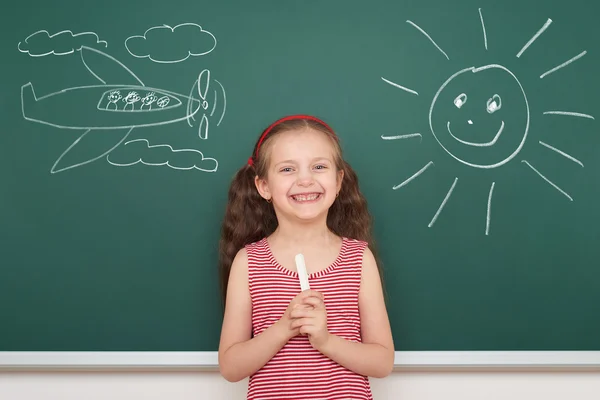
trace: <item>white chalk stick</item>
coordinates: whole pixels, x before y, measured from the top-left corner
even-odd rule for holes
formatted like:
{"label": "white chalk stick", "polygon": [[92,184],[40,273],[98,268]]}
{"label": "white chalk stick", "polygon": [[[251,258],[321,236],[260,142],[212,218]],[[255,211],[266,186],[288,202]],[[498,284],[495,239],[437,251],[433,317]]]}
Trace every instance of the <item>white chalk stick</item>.
{"label": "white chalk stick", "polygon": [[303,291],[309,289],[310,289],[306,267],[304,258],[302,254],[298,254],[295,256],[295,260],[299,277],[301,289]]}

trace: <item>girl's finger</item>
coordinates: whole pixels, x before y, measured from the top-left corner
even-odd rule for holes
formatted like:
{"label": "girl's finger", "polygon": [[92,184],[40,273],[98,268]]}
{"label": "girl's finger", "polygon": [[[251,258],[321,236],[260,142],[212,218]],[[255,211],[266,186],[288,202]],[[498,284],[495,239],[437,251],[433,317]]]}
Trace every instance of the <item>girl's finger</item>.
{"label": "girl's finger", "polygon": [[310,325],[302,325],[299,330],[300,333],[305,335],[309,335],[313,333],[314,331],[314,326]]}
{"label": "girl's finger", "polygon": [[302,292],[302,298],[312,297],[316,297],[321,299],[325,298],[324,297],[322,293],[315,290],[310,289],[308,290],[304,290],[306,291]]}
{"label": "girl's finger", "polygon": [[290,317],[293,318],[298,319],[296,318],[310,317],[311,315],[311,309],[295,309],[297,310],[293,310],[290,314]]}
{"label": "girl's finger", "polygon": [[320,298],[312,297],[308,297],[304,299],[303,300],[303,304],[306,305],[310,305],[314,307],[322,306],[323,302]]}
{"label": "girl's finger", "polygon": [[298,328],[299,328],[304,325],[310,324],[310,322],[311,318],[309,318],[303,317],[305,318],[300,318],[294,319],[290,325],[293,329]]}
{"label": "girl's finger", "polygon": [[311,305],[307,304],[298,304],[292,308],[289,312],[290,317],[293,317],[294,314],[300,312],[307,310],[311,310],[315,308]]}

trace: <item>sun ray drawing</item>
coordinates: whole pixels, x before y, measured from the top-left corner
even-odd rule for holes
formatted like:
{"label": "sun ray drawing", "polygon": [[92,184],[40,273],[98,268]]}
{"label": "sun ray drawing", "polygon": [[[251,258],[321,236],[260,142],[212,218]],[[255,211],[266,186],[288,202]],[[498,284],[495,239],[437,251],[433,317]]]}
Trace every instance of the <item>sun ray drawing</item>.
{"label": "sun ray drawing", "polygon": [[592,115],[582,113],[578,112],[566,111],[546,111],[542,114],[549,115],[560,115],[578,117],[582,118],[595,119]]}
{"label": "sun ray drawing", "polygon": [[418,137],[422,139],[422,135],[419,133],[410,133],[412,134],[395,135],[391,136],[383,135],[380,137],[384,140],[392,140],[405,139]]}
{"label": "sun ray drawing", "polygon": [[565,67],[575,61],[581,58],[588,53],[586,52],[588,51],[583,51],[577,55],[549,70],[540,75],[540,79],[543,79],[544,77],[549,75]]}
{"label": "sun ray drawing", "polygon": [[488,48],[487,37],[485,25],[482,13],[481,8],[479,8],[479,14],[482,27],[483,37],[484,44],[486,51]]}
{"label": "sun ray drawing", "polygon": [[439,207],[428,226],[432,227],[441,213],[446,204],[450,197],[455,187],[458,180],[458,177],[456,177],[453,183]]}
{"label": "sun ray drawing", "polygon": [[552,22],[551,18],[547,20],[544,24],[533,36],[523,47],[517,54],[517,58],[521,57],[521,56],[538,38],[549,26]]}
{"label": "sun ray drawing", "polygon": [[428,163],[422,168],[410,177],[403,182],[397,185],[393,186],[393,190],[394,190],[398,189],[404,186],[416,178],[424,172],[428,168],[435,164],[431,161]]}
{"label": "sun ray drawing", "polygon": [[491,205],[493,192],[495,184],[495,182],[492,182],[489,193],[488,198],[487,208],[486,221],[486,230],[484,234],[489,235],[490,224],[491,218]]}
{"label": "sun ray drawing", "polygon": [[546,177],[533,166],[526,160],[522,160],[523,164],[524,163],[543,179],[545,181],[565,196],[571,201],[573,201],[573,198],[567,193],[550,180]]}
{"label": "sun ray drawing", "polygon": [[430,35],[426,32],[419,26],[413,22],[409,20],[405,21],[413,26],[429,39],[429,40],[448,60],[450,59],[446,52],[442,50],[438,44],[432,39]]}
{"label": "sun ray drawing", "polygon": [[387,83],[393,86],[413,94],[418,95],[418,94],[419,93],[414,90],[407,88],[389,80],[385,78],[381,77],[382,80]]}
{"label": "sun ray drawing", "polygon": [[582,167],[584,167],[583,163],[574,157],[557,148],[550,145],[540,140],[539,143],[543,146],[553,151],[570,160],[578,164]]}
{"label": "sun ray drawing", "polygon": [[[478,65],[465,65],[461,68],[450,72],[435,93],[431,93],[427,119],[429,132],[400,132],[380,135],[380,140],[393,141],[410,145],[408,139],[420,138],[417,145],[421,146],[430,139],[443,150],[441,154],[449,162],[483,171],[495,170],[510,163],[515,167],[533,172],[523,174],[540,180],[553,191],[573,202],[574,198],[564,189],[552,180],[551,172],[543,166],[544,174],[536,167],[537,161],[526,152],[540,146],[546,150],[535,154],[566,161],[561,167],[569,168],[576,165],[583,168],[584,164],[575,154],[553,145],[543,138],[544,133],[537,123],[544,118],[573,118],[574,123],[586,124],[585,120],[595,120],[594,116],[585,110],[569,109],[568,103],[543,111],[531,113],[530,99],[527,93],[528,81],[520,77],[504,63],[495,62]],[[584,62],[588,51],[581,49],[560,59],[553,65],[547,66],[536,74],[534,82],[540,82],[536,77],[550,81],[555,74],[575,73],[577,66]],[[553,24],[551,17],[524,35],[515,51],[517,63],[524,59],[532,47],[552,46],[544,34]],[[487,203],[481,206],[482,225],[485,236],[491,235],[492,221],[492,207],[497,190],[505,191],[508,187],[503,183],[498,189],[491,173],[482,172],[484,178],[489,175],[489,181],[484,187]],[[461,173],[452,173],[453,181],[428,224],[429,229],[443,223],[443,214],[451,199],[460,195],[470,182],[461,179],[461,185],[457,185]],[[436,164],[438,160],[426,158],[425,164],[415,167],[410,176],[390,186],[399,193],[408,193],[410,183],[415,181]],[[412,89],[412,83],[404,81],[402,76],[391,79],[381,76],[381,82],[398,89],[398,96],[429,96],[425,91]],[[483,8],[476,8],[473,13],[474,25],[481,36],[481,46],[493,56],[494,46],[489,46],[488,40],[490,31],[486,25]],[[421,26],[409,19],[405,22],[410,26],[409,31],[415,30],[421,34],[417,40],[427,39],[431,45],[449,61],[449,56],[440,44],[422,27],[428,25],[426,20]],[[414,85],[422,88],[427,85]]]}

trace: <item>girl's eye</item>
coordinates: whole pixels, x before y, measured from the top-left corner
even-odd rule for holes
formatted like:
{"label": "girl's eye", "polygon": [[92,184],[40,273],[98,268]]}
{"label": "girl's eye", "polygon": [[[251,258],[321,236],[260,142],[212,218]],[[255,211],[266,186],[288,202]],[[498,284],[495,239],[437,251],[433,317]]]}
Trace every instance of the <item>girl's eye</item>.
{"label": "girl's eye", "polygon": [[281,169],[280,172],[289,172],[291,171],[291,167],[285,167]]}
{"label": "girl's eye", "polygon": [[314,168],[320,169],[324,169],[327,167],[324,165],[318,165]]}

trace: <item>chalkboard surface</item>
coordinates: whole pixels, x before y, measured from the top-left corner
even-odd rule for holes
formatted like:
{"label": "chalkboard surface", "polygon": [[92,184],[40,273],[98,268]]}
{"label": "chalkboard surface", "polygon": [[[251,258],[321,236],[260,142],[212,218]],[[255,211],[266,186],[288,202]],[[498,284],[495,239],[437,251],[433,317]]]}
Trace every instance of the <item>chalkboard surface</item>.
{"label": "chalkboard surface", "polygon": [[0,118],[0,227],[0,351],[217,351],[221,321],[216,250],[228,185],[234,172],[245,163],[261,130],[274,119],[290,113],[309,113],[325,119],[340,133],[346,158],[355,168],[375,219],[375,232],[383,262],[390,318],[398,351],[455,350],[600,350],[600,206],[599,57],[598,5],[588,1],[390,1],[161,1],[45,2],[20,2],[2,12]]}

